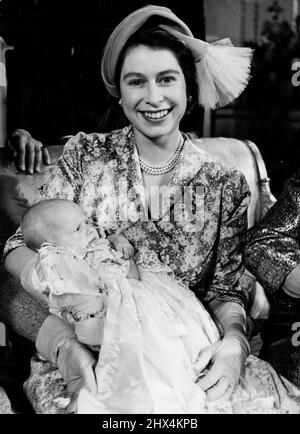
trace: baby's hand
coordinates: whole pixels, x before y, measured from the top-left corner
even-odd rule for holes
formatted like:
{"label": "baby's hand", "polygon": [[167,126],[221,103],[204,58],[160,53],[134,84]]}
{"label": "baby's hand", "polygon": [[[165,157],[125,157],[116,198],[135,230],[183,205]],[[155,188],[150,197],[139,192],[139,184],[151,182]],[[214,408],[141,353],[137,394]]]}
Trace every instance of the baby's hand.
{"label": "baby's hand", "polygon": [[124,236],[118,235],[117,237],[116,235],[112,241],[112,243],[115,249],[123,254],[124,259],[129,259],[133,257],[134,255],[134,248]]}

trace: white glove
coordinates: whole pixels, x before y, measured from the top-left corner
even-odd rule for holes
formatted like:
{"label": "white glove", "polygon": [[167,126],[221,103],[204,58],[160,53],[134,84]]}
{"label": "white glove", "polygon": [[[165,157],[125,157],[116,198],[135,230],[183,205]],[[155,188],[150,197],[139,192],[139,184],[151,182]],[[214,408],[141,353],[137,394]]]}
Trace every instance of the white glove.
{"label": "white glove", "polygon": [[200,372],[210,363],[212,364],[208,369],[207,373],[196,382],[207,394],[207,399],[220,402],[229,398],[233,392],[235,387],[238,383],[240,378],[244,371],[245,363],[250,351],[250,346],[245,336],[241,333],[236,332],[235,334],[230,334],[224,337],[221,341],[214,344],[203,350],[199,355],[197,363],[197,368]]}
{"label": "white glove", "polygon": [[36,342],[36,348],[41,355],[58,367],[61,374],[67,385],[69,394],[72,395],[79,392],[80,388],[84,387],[92,393],[96,393],[97,389],[96,381],[94,373],[94,367],[97,361],[92,354],[88,351],[86,347],[78,342],[71,326],[56,316],[50,315],[44,322],[39,331]]}

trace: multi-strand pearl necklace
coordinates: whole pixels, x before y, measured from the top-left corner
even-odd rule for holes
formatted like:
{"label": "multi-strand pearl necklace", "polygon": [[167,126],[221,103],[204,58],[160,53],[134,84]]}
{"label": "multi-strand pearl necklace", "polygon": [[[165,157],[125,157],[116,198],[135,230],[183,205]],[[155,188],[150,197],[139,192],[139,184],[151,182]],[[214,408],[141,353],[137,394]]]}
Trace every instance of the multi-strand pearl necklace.
{"label": "multi-strand pearl necklace", "polygon": [[178,160],[184,144],[184,140],[182,134],[180,134],[180,137],[178,145],[176,150],[172,157],[164,164],[159,166],[157,165],[152,165],[147,162],[139,156],[139,160],[141,168],[143,171],[151,175],[160,175],[165,174],[171,171],[175,166]]}

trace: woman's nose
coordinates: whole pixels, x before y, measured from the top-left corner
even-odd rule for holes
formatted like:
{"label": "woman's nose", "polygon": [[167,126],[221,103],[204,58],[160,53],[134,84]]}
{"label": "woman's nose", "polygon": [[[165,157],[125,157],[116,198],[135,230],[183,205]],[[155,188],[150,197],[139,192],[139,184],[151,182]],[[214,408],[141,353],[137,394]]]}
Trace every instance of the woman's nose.
{"label": "woman's nose", "polygon": [[146,102],[152,105],[156,105],[162,102],[163,101],[163,97],[162,92],[160,87],[155,84],[149,84],[149,85],[147,89]]}

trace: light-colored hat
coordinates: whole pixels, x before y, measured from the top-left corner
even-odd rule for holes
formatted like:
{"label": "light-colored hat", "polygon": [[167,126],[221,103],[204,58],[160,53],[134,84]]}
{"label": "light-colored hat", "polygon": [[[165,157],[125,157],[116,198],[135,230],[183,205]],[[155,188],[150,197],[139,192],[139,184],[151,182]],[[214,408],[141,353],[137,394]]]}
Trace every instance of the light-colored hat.
{"label": "light-colored hat", "polygon": [[115,83],[115,74],[118,61],[121,52],[128,39],[152,17],[162,17],[162,24],[158,24],[158,27],[173,35],[190,49],[195,61],[198,80],[199,92],[198,101],[201,106],[212,108],[221,107],[227,105],[240,95],[247,85],[249,79],[252,50],[246,47],[234,47],[229,39],[224,39],[210,44],[194,37],[188,26],[173,13],[170,9],[160,6],[148,5],[128,15],[114,30],[108,40],[104,50],[101,66],[101,72],[104,83],[109,93],[116,98],[120,97],[117,83]]}

